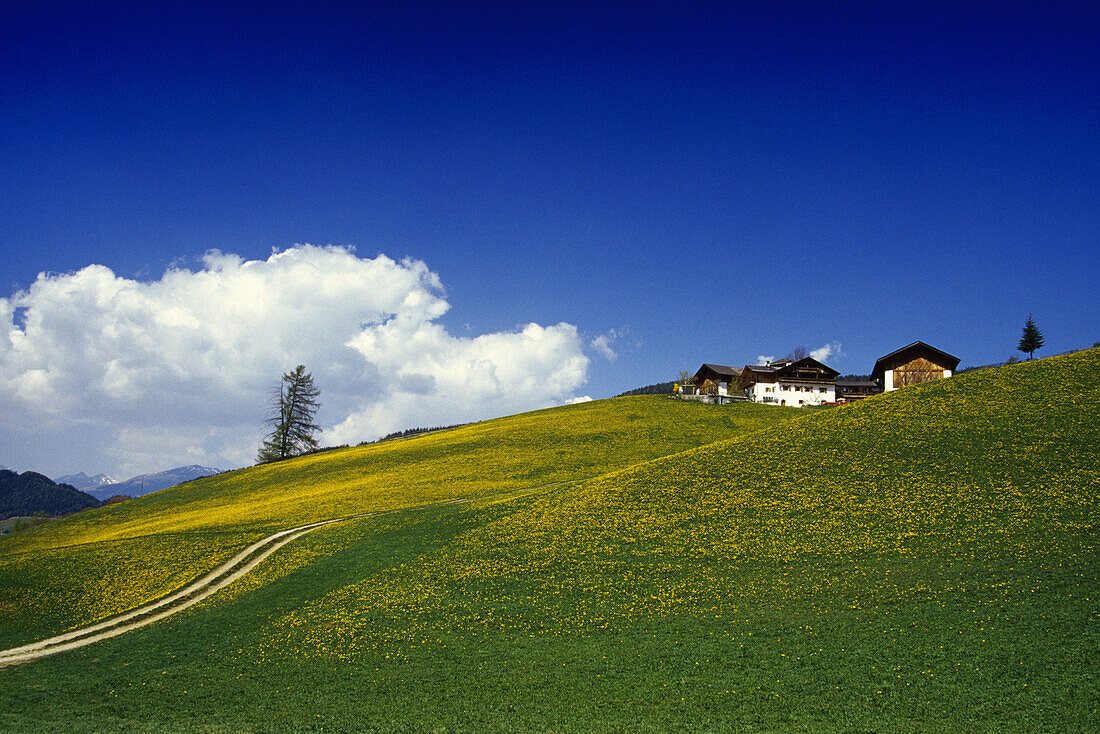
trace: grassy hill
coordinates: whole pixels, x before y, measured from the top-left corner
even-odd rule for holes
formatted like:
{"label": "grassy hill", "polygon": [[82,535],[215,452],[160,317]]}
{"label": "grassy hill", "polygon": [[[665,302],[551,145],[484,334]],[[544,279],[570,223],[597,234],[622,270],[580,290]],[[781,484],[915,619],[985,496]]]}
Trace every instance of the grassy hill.
{"label": "grassy hill", "polygon": [[794,410],[772,411],[763,405],[735,412],[688,402],[634,398],[595,402],[513,416],[414,438],[325,453],[210,477],[0,539],[0,648],[18,645],[107,617],[161,596],[208,571],[250,543],[274,531],[319,520],[370,512],[387,511],[463,497],[487,496],[571,482],[731,436],[782,423],[801,414]]}
{"label": "grassy hill", "polygon": [[[1100,564],[1095,533],[1100,514],[1100,350],[959,376],[884,395],[845,408],[803,413],[750,405],[696,406],[658,398],[631,398],[518,416],[493,429],[492,423],[405,442],[404,457],[354,450],[231,475],[160,496],[140,511],[106,508],[0,545],[0,589],[19,588],[15,569],[32,567],[40,584],[79,539],[95,547],[144,542],[161,564],[173,552],[155,547],[177,532],[225,550],[262,531],[365,507],[394,508],[436,498],[542,487],[538,492],[326,526],[289,546],[240,583],[170,620],[113,640],[0,673],[0,730],[425,731],[1071,731],[1092,729],[1099,718]],[[14,640],[37,628],[7,593],[1,632]],[[252,506],[277,486],[270,508]],[[725,420],[726,437],[717,441],[713,420]],[[79,704],[54,701],[58,688]]]}

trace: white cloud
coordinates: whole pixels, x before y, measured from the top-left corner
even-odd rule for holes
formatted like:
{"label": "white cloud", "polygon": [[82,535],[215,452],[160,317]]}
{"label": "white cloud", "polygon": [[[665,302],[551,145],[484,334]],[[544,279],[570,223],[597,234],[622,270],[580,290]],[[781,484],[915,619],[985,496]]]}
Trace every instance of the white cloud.
{"label": "white cloud", "polygon": [[597,354],[611,362],[616,361],[623,350],[629,351],[633,349],[641,348],[643,344],[642,340],[633,336],[631,327],[627,324],[618,328],[613,328],[591,339],[589,344]]}
{"label": "white cloud", "polygon": [[383,389],[372,401],[361,401],[326,436],[327,443],[345,443],[385,434],[397,427],[454,423],[525,411],[569,401],[574,390],[585,382],[588,360],[582,353],[576,327],[564,323],[548,327],[530,324],[515,332],[490,334],[472,338],[452,337],[440,325],[424,321],[411,323],[401,316],[363,330],[347,343],[372,366]]}
{"label": "white cloud", "polygon": [[30,288],[0,302],[0,437],[48,432],[57,441],[80,427],[100,432],[100,455],[71,470],[143,471],[166,468],[174,463],[204,463],[225,468],[250,462],[261,435],[265,399],[283,372],[302,362],[311,370],[322,393],[318,422],[327,428],[321,442],[332,445],[372,439],[398,428],[472,420],[566,402],[586,380],[588,362],[574,326],[530,324],[514,332],[456,338],[436,322],[449,308],[438,276],[421,261],[359,258],[349,248],[302,245],[253,262],[217,250],[206,254],[197,273],[174,266],[155,282],[128,280],[97,264],[66,275],[40,275]]}
{"label": "white cloud", "polygon": [[609,361],[615,361],[618,355],[611,346],[616,337],[614,330],[597,336],[590,341],[590,344],[597,353]]}
{"label": "white cloud", "polygon": [[756,364],[761,366],[766,365],[773,361],[775,359],[774,355],[758,355]]}
{"label": "white cloud", "polygon": [[809,356],[820,362],[824,362],[832,357],[836,357],[843,356],[840,342],[835,341],[817,349],[810,351]]}

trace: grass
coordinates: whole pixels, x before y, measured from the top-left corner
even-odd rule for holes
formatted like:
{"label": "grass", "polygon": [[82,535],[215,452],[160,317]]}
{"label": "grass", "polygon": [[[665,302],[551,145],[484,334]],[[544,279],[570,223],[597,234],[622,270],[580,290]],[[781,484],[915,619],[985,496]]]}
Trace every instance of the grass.
{"label": "grass", "polygon": [[657,398],[622,398],[518,415],[408,439],[324,453],[207,478],[122,503],[81,513],[43,527],[0,538],[0,646],[11,647],[108,617],[161,596],[208,571],[251,542],[277,530],[324,519],[575,481],[729,436],[761,429],[801,415],[794,409],[776,411],[764,406],[707,406]]}
{"label": "grass", "polygon": [[29,516],[16,516],[0,519],[0,532],[4,532],[9,533],[22,531],[39,524],[52,521],[54,518],[48,516],[34,515]]}
{"label": "grass", "polygon": [[[1100,471],[1100,349],[1085,353],[970,374],[819,413],[663,457],[624,461],[586,479],[507,500],[378,517],[322,528],[276,555],[253,576],[171,620],[111,641],[0,673],[0,730],[63,731],[1089,731],[1099,719],[1100,566],[1096,543]],[[650,402],[660,419],[675,403]]]}

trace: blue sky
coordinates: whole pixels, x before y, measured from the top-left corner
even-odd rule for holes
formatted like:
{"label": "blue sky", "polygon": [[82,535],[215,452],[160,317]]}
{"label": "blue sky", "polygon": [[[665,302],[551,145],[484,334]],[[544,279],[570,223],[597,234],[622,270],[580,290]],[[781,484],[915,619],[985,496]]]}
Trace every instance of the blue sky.
{"label": "blue sky", "polygon": [[[572,348],[557,331],[534,374],[563,382],[534,403],[605,397],[712,362],[740,365],[799,346],[833,348],[826,362],[843,373],[868,373],[877,357],[919,338],[962,358],[962,366],[1001,361],[1014,354],[1024,320],[1032,313],[1051,353],[1100,341],[1095,305],[1100,258],[1100,43],[1100,11],[1088,3],[933,4],[715,3],[401,3],[364,7],[341,3],[9,3],[0,13],[0,167],[0,297],[12,300],[9,330],[46,301],[21,300],[40,273],[75,274],[93,263],[130,282],[158,284],[169,268],[203,271],[203,254],[213,249],[259,263],[300,243],[354,247],[356,263],[309,252],[338,268],[384,256],[419,261],[439,280],[427,289],[449,307],[422,317],[455,340],[521,333],[527,324],[574,327]],[[172,455],[95,454],[94,404],[75,427],[25,401],[8,403],[1,464],[56,472],[153,469]],[[232,463],[242,457],[211,438],[191,441],[188,457]],[[51,387],[54,403],[84,380],[109,380],[102,371],[73,373]],[[454,420],[461,411],[395,410],[391,420]],[[80,449],[61,456],[33,448],[65,432]],[[316,372],[351,395],[344,368],[317,363]],[[551,363],[587,358],[581,375],[551,377]],[[9,383],[9,393],[32,384],[33,358],[7,365],[32,382]],[[81,340],[48,334],[54,360],[80,359],[57,346]],[[349,396],[343,415],[330,414],[327,425],[345,424],[357,408]],[[417,289],[399,266],[383,276]],[[378,409],[359,431],[382,431]],[[159,409],[164,426],[175,418],[167,403]],[[532,407],[504,401],[499,410]]]}

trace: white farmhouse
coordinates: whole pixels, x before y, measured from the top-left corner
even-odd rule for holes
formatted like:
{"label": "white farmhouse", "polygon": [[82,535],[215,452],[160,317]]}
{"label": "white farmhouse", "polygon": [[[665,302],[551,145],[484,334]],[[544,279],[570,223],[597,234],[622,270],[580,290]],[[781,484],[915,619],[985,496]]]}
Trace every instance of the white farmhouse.
{"label": "white farmhouse", "polygon": [[794,361],[785,359],[770,362],[766,365],[750,365],[741,370],[739,386],[751,400],[761,403],[792,406],[806,406],[836,402],[836,378],[840,373],[810,357]]}

